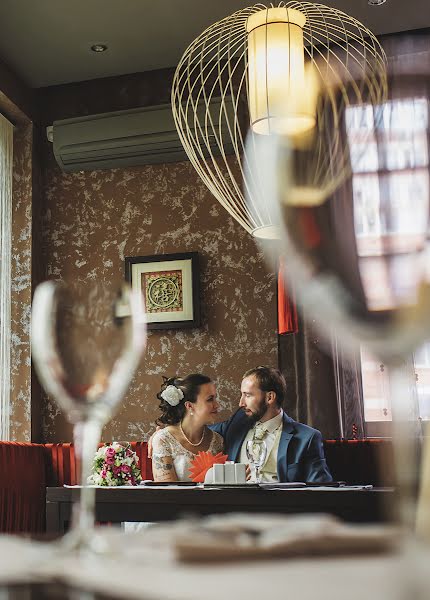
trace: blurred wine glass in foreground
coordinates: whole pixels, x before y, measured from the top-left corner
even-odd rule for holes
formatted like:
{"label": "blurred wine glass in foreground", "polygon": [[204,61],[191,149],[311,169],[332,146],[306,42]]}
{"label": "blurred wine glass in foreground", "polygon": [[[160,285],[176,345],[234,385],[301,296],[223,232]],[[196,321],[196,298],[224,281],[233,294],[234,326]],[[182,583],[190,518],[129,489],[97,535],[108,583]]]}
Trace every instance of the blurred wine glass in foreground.
{"label": "blurred wine glass in foreground", "polygon": [[91,547],[93,538],[95,489],[85,485],[91,470],[92,460],[101,436],[101,429],[111,417],[121,401],[133,377],[146,343],[146,325],[144,316],[143,299],[126,285],[116,287],[102,284],[48,282],[39,285],[35,291],[32,310],[32,356],[40,379],[46,391],[52,396],[74,426],[75,451],[81,468],[80,479],[82,486],[79,505],[75,506],[71,533],[66,536],[64,543],[72,548]]}
{"label": "blurred wine glass in foreground", "polygon": [[295,290],[298,302],[315,321],[328,340],[334,332],[343,348],[355,351],[358,343],[363,343],[391,369],[391,396],[395,426],[397,476],[403,496],[401,506],[403,522],[411,526],[415,519],[415,504],[418,479],[416,438],[408,411],[409,385],[405,378],[402,366],[411,353],[430,336],[429,189],[429,109],[430,79],[427,73],[411,72],[410,64],[408,71],[391,73],[388,82],[388,98],[382,102],[348,106],[344,113],[339,140],[343,155],[348,152],[351,176],[335,190],[317,188],[319,157],[330,134],[330,119],[321,127],[316,126],[308,137],[299,141],[285,135],[254,138],[247,148],[250,170],[257,166],[262,176],[264,193],[258,200],[270,214],[272,222],[279,224],[279,244],[259,242],[273,265],[274,255],[284,254],[287,278]]}

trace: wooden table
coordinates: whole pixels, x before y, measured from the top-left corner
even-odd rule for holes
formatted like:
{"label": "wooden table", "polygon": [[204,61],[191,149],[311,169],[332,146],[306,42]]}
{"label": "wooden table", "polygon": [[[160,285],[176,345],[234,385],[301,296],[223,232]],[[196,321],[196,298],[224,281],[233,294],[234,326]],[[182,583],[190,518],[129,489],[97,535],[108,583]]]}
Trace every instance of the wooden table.
{"label": "wooden table", "polygon": [[[173,520],[185,515],[204,515],[234,512],[263,512],[287,514],[308,512],[324,512],[333,514],[349,522],[383,522],[389,520],[387,508],[392,501],[393,493],[392,488],[381,488],[369,490],[357,489],[340,490],[334,489],[308,489],[268,490],[255,488],[243,489],[201,489],[191,488],[177,489],[140,487],[135,489],[125,488],[96,488],[96,521],[119,523],[125,521],[162,521]],[[78,498],[79,488],[48,487],[46,497],[46,519],[47,533],[60,534],[65,533],[71,518],[72,502]]]}

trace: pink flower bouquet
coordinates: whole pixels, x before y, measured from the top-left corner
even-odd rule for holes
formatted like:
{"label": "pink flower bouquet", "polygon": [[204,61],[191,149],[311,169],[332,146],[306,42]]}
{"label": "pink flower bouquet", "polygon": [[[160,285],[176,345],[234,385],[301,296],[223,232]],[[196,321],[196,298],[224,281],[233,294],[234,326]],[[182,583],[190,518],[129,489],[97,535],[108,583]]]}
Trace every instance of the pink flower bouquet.
{"label": "pink flower bouquet", "polygon": [[101,447],[96,453],[93,461],[92,474],[88,479],[88,483],[93,485],[104,486],[138,485],[142,479],[140,470],[138,466],[139,459],[135,452],[132,451],[130,445],[124,446],[115,442]]}

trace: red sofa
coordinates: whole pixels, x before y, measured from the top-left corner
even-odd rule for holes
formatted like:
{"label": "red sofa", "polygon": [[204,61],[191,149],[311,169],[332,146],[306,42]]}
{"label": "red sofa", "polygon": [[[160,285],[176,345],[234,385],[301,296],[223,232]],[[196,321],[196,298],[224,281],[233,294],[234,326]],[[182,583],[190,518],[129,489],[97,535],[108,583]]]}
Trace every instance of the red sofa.
{"label": "red sofa", "polygon": [[[44,444],[0,442],[0,532],[17,533],[43,533],[45,529],[45,492],[47,486],[61,486],[65,484],[77,484],[77,474],[73,443]],[[324,442],[327,461],[334,479],[345,481],[350,484],[372,484],[376,486],[393,486],[394,482],[392,447],[390,441],[380,440],[361,440],[343,441],[329,440]],[[147,458],[147,442],[131,442],[132,449],[137,453],[143,479],[152,479],[151,461]],[[380,461],[384,465],[381,471],[379,467]]]}
{"label": "red sofa", "polygon": [[[15,533],[43,533],[45,529],[45,499],[47,486],[61,486],[65,484],[77,484],[77,471],[73,444],[68,443],[48,444],[17,443],[0,441],[0,532]],[[147,442],[132,442],[131,447],[137,453],[143,479],[152,479],[151,461],[147,457]]]}

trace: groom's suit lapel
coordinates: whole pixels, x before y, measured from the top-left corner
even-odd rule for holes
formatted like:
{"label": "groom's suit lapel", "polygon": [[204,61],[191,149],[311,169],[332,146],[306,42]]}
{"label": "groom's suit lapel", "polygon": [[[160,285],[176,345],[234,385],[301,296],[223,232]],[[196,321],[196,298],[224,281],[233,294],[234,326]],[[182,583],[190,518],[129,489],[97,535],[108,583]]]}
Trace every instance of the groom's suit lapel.
{"label": "groom's suit lapel", "polygon": [[249,429],[248,427],[248,429],[244,429],[241,431],[241,435],[236,438],[233,443],[231,449],[229,459],[234,461],[238,461],[240,457],[240,453],[243,442],[246,436]]}
{"label": "groom's suit lapel", "polygon": [[231,442],[230,447],[229,456],[229,460],[235,461],[239,461],[241,448],[245,438],[249,430],[252,426],[251,422],[245,417],[243,417],[243,420],[240,425],[236,430],[234,437]]}
{"label": "groom's suit lapel", "polygon": [[288,447],[295,430],[294,426],[294,422],[285,412],[283,415],[283,427],[278,447],[277,466],[278,477],[280,482],[288,482],[287,471],[288,466],[287,461]]}

